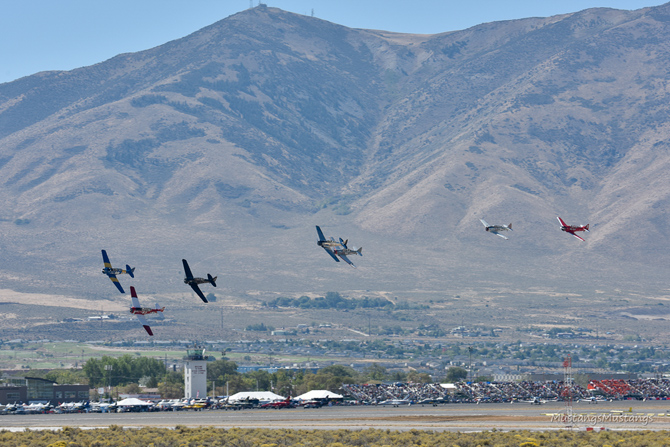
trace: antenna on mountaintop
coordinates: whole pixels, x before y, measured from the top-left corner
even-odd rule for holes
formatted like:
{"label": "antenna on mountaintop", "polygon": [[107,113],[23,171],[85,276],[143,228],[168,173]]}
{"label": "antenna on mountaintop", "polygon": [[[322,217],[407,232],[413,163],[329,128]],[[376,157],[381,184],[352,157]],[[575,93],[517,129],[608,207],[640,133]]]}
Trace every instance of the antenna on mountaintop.
{"label": "antenna on mountaintop", "polygon": [[253,7],[253,0],[249,0],[249,9],[252,9]]}
{"label": "antenna on mountaintop", "polygon": [[314,17],[314,10],[312,7],[311,12],[311,17]]}

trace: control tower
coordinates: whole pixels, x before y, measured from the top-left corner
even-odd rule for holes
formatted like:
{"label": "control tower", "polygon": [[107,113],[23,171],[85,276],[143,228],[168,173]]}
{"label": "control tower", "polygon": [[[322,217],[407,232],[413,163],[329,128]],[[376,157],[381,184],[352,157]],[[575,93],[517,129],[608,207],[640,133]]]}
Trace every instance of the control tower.
{"label": "control tower", "polygon": [[207,368],[208,356],[204,356],[205,348],[197,346],[194,346],[187,350],[187,354],[184,358],[185,364],[184,368],[185,394],[186,398],[207,398]]}

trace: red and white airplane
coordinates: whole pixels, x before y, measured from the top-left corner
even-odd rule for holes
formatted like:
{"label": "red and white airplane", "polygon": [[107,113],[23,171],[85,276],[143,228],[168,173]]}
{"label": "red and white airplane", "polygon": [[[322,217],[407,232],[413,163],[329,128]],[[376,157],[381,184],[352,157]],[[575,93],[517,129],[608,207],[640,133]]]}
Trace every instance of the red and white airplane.
{"label": "red and white airplane", "polygon": [[154,336],[146,318],[145,319],[145,315],[152,313],[164,312],[165,307],[161,308],[160,309],[157,303],[155,308],[143,308],[140,306],[138,298],[134,287],[131,285],[130,290],[131,290],[132,306],[130,309],[131,313],[136,315],[138,319],[145,329],[150,336]]}
{"label": "red and white airplane", "polygon": [[589,224],[579,226],[567,225],[559,216],[557,218],[561,226],[561,230],[568,233],[581,240],[582,242],[586,240],[576,234],[576,232],[580,232],[582,231],[589,232]]}

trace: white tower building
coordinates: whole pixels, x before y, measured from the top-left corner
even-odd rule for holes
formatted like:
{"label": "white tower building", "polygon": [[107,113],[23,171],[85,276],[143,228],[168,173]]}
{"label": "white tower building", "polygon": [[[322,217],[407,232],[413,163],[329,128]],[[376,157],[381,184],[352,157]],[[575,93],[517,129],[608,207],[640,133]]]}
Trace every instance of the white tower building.
{"label": "white tower building", "polygon": [[207,365],[208,357],[204,355],[205,349],[201,347],[194,346],[193,348],[187,350],[187,354],[184,358],[185,362],[184,372],[185,386],[185,398],[207,398]]}

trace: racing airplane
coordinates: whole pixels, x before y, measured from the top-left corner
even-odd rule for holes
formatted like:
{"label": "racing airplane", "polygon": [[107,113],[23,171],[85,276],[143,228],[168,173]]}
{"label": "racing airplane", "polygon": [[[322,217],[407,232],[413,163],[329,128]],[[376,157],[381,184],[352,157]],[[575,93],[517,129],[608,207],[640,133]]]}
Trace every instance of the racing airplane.
{"label": "racing airplane", "polygon": [[135,268],[131,268],[127,264],[125,270],[118,268],[113,268],[107,255],[106,250],[102,250],[102,255],[104,266],[102,273],[107,275],[121,293],[125,293],[116,276],[118,274],[128,274],[132,278],[134,278],[134,272]]}
{"label": "racing airplane", "polygon": [[561,226],[561,230],[568,233],[581,240],[582,242],[586,240],[576,234],[576,232],[580,232],[582,231],[589,232],[589,224],[579,226],[567,225],[559,216],[557,218]]}
{"label": "racing airplane", "polygon": [[150,336],[154,336],[153,335],[152,331],[145,317],[146,314],[162,312],[165,310],[165,307],[160,308],[157,303],[155,308],[143,308],[141,307],[134,287],[132,285],[130,288],[131,293],[132,305],[129,311],[136,316],[145,329]]}
{"label": "racing airplane", "polygon": [[490,232],[506,240],[508,240],[508,238],[500,233],[502,231],[508,231],[506,230],[512,231],[512,222],[508,225],[489,225],[484,219],[480,219],[481,223],[484,225],[487,232]]}
{"label": "racing airplane", "polygon": [[192,273],[186,260],[182,259],[183,264],[185,273],[184,283],[189,285],[197,295],[201,298],[203,302],[208,303],[208,301],[198,286],[200,284],[209,283],[216,288],[216,282],[217,277],[213,277],[208,273],[206,278],[199,278],[193,277]]}
{"label": "racing airplane", "polygon": [[154,314],[160,312],[162,312],[166,309],[163,307],[158,307],[158,303],[156,303],[156,307],[153,308],[149,307],[144,307],[140,306],[140,301],[137,297],[137,293],[135,291],[135,287],[130,286],[130,294],[133,304],[130,308],[130,313],[135,315],[149,335],[154,335],[149,326],[147,319],[143,317],[148,314]]}
{"label": "racing airplane", "polygon": [[349,241],[339,238],[339,242],[334,240],[332,237],[328,241],[324,236],[322,231],[319,226],[316,226],[317,233],[319,238],[317,245],[321,247],[337,262],[339,262],[338,256],[347,263],[356,269],[356,266],[347,257],[347,255],[358,255],[362,256],[362,247],[355,249],[349,249],[347,245]]}

